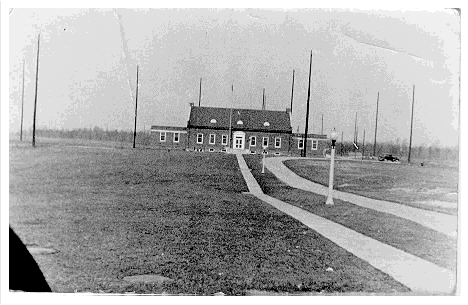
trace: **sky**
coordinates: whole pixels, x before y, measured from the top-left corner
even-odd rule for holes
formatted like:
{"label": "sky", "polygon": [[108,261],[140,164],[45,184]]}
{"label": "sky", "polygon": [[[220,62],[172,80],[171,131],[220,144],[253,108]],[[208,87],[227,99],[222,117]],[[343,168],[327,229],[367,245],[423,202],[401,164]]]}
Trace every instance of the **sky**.
{"label": "sky", "polygon": [[360,143],[365,129],[366,142],[374,142],[376,103],[379,95],[379,109],[377,141],[409,141],[411,109],[414,88],[413,144],[457,146],[459,139],[460,77],[460,17],[455,10],[426,11],[315,9],[14,9],[9,16],[9,132],[19,131],[21,114],[23,63],[24,59],[24,129],[32,128],[38,37],[40,33],[37,126],[71,129],[96,126],[106,129],[132,130],[134,122],[137,70],[139,66],[138,117],[137,130],[148,131],[151,125],[186,126],[191,102],[198,106],[200,81],[202,77],[201,106],[261,109],[263,88],[266,93],[266,109],[284,111],[290,107],[293,69],[295,71],[292,122],[293,131],[304,132],[311,51],[312,57],[309,133],[321,133],[323,116],[323,132],[328,135],[334,127],[346,142],[353,139],[356,112]]}

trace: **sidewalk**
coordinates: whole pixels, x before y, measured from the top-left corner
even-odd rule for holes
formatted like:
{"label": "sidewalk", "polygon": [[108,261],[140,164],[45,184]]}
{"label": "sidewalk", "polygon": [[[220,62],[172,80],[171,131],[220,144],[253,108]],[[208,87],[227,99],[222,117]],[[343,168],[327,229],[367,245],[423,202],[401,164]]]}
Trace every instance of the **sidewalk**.
{"label": "sidewalk", "polygon": [[366,261],[371,265],[380,270],[390,275],[396,280],[409,288],[414,292],[422,293],[443,294],[448,294],[453,292],[455,286],[456,276],[453,272],[398,249],[380,242],[333,222],[264,194],[251,172],[241,154],[236,154],[241,172],[248,186],[250,193],[254,196],[296,219],[323,236],[354,255]]}
{"label": "sidewalk", "polygon": [[[367,208],[397,216],[417,223],[445,234],[453,237],[457,237],[457,217],[440,213],[425,210],[411,207],[401,204],[381,200],[377,200],[353,194],[333,190],[333,198],[345,201]],[[283,163],[285,160],[296,159],[303,159],[305,158],[285,157],[274,157],[270,158],[265,158],[265,167],[275,175],[279,179],[283,182],[292,187],[303,190],[326,196],[328,195],[328,187],[312,182],[299,176],[286,167]]]}

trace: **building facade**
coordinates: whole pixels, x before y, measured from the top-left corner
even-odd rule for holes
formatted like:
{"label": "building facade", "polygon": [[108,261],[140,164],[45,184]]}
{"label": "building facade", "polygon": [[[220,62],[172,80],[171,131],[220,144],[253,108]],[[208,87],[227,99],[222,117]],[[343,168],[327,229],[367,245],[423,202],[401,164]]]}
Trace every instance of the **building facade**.
{"label": "building facade", "polygon": [[[181,149],[190,151],[209,152],[228,152],[232,150],[238,150],[244,153],[300,156],[303,150],[304,134],[292,133],[289,109],[282,111],[243,109],[235,109],[208,107],[196,107],[191,103],[190,115],[186,127],[156,126],[151,126],[152,139],[151,144],[158,148],[167,149]],[[327,136],[310,134],[307,138],[307,156],[323,156],[324,150],[327,146]]]}

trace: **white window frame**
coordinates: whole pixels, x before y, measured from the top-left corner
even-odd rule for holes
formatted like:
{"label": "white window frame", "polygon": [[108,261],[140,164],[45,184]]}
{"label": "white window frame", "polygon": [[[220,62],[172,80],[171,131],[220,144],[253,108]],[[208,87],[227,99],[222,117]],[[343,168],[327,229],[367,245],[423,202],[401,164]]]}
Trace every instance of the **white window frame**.
{"label": "white window frame", "polygon": [[298,139],[298,149],[304,149],[304,139]]}
{"label": "white window frame", "polygon": [[312,141],[311,149],[313,150],[317,150],[318,148],[318,140],[314,139]]}
{"label": "white window frame", "polygon": [[227,146],[228,144],[228,135],[224,134],[222,134],[222,143],[220,144]]}
{"label": "white window frame", "polygon": [[166,142],[166,132],[160,132],[160,142]]}
{"label": "white window frame", "polygon": [[[281,148],[281,137],[275,137],[275,148]],[[279,140],[279,145],[277,145],[277,140]]]}
{"label": "white window frame", "polygon": [[[264,148],[268,148],[269,144],[269,137],[263,137],[262,140],[262,147]],[[265,143],[265,138],[266,140],[266,146]]]}
{"label": "white window frame", "polygon": [[[180,141],[180,133],[178,132],[174,132],[173,137],[173,142],[175,143],[179,143]],[[176,136],[177,134],[177,138],[176,140]]]}
{"label": "white window frame", "polygon": [[[216,142],[216,134],[210,134],[209,137],[209,144],[214,145]],[[213,141],[211,141],[212,139],[213,136]]]}
{"label": "white window frame", "polygon": [[[197,133],[197,144],[203,144],[203,135],[204,137],[203,133]],[[200,138],[201,135],[201,141],[199,140]]]}
{"label": "white window frame", "polygon": [[[256,136],[251,136],[250,139],[250,146],[251,146],[255,147],[256,145]],[[253,139],[253,143],[252,145],[252,141]]]}

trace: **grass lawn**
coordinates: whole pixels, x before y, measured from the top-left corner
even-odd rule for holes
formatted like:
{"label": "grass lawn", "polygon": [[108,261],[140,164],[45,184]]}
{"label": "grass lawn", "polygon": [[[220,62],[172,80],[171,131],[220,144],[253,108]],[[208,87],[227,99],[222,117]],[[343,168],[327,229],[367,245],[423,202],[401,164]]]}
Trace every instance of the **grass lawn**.
{"label": "grass lawn", "polygon": [[[382,162],[362,162],[339,160],[335,164],[335,171],[334,188],[341,191],[357,194],[376,199],[391,201],[416,207],[453,215],[457,215],[458,187],[458,167],[424,166]],[[299,176],[323,185],[328,185],[330,161],[302,160],[288,160],[283,163]]]}
{"label": "grass lawn", "polygon": [[338,199],[334,199],[334,206],[325,206],[326,197],[290,187],[279,180],[269,171],[265,169],[265,174],[261,174],[261,157],[250,155],[244,157],[252,173],[265,193],[271,196],[307,210],[317,215],[341,224],[358,232],[434,263],[438,265],[452,270],[456,270],[457,240],[408,220],[355,205]]}
{"label": "grass lawn", "polygon": [[[142,149],[115,149],[83,148],[46,145],[41,144],[36,148],[10,144],[10,225],[27,245],[51,248],[60,251],[54,254],[34,256],[54,292],[97,292],[120,293],[124,292],[186,294],[212,294],[220,291],[229,295],[244,295],[250,291],[305,292],[329,292],[400,293],[410,291],[390,277],[350,254],[297,221],[248,194],[242,194],[247,190],[234,155],[211,153],[168,152]],[[133,283],[124,281],[124,277],[141,274],[157,274],[173,280],[162,284]],[[10,266],[10,272],[20,272],[21,266]]]}

